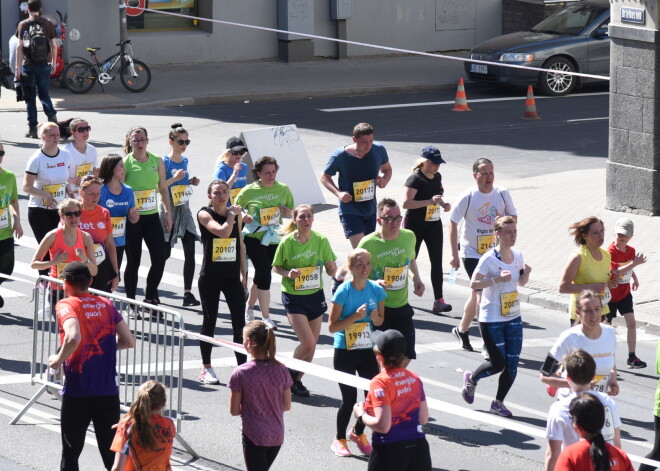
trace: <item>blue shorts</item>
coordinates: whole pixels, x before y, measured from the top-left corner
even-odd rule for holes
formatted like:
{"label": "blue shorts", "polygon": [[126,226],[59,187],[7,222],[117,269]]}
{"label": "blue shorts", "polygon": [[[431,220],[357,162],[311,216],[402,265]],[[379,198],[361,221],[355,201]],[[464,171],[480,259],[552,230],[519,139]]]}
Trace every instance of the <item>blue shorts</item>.
{"label": "blue shorts", "polygon": [[324,291],[321,289],[314,293],[307,295],[296,295],[283,292],[281,294],[282,302],[287,313],[288,314],[299,314],[304,315],[311,321],[323,315],[327,310],[327,304],[325,298]]}
{"label": "blue shorts", "polygon": [[365,235],[369,234],[375,231],[376,227],[376,214],[374,214],[366,217],[352,214],[344,215],[340,215],[340,221],[343,227],[344,233],[347,239],[352,236],[361,233]]}

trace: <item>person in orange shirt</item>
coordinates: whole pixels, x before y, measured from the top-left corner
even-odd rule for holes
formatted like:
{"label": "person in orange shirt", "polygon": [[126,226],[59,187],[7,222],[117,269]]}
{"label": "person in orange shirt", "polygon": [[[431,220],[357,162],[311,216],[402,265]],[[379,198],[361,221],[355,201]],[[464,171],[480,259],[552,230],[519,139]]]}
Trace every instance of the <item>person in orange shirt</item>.
{"label": "person in orange shirt", "polygon": [[166,391],[164,386],[157,381],[151,380],[142,384],[138,392],[138,396],[131,406],[128,413],[120,420],[111,448],[116,453],[112,471],[123,471],[156,470],[171,471],[171,466],[169,461],[172,451],[173,441],[176,434],[176,427],[170,418],[162,416],[160,412],[166,404]]}

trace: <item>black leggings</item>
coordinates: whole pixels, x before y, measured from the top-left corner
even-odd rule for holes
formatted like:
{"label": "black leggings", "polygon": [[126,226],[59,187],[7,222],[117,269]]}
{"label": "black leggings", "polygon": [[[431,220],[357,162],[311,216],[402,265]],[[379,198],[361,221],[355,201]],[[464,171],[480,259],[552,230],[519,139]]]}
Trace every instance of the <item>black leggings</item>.
{"label": "black leggings", "polygon": [[[182,238],[182,243],[184,254],[184,267],[183,271],[184,281],[184,291],[191,291],[194,276],[195,264],[195,243],[197,239],[195,235],[187,231]],[[165,260],[170,258],[172,246],[170,241],[165,243]]]}
{"label": "black leggings", "polygon": [[[350,350],[335,348],[334,351],[333,366],[335,370],[347,373],[353,375],[356,373],[361,377],[370,380],[379,373],[379,367],[373,350],[369,349]],[[342,397],[342,402],[339,408],[336,421],[337,431],[336,439],[346,439],[346,431],[348,427],[353,410],[353,407],[357,401],[357,389],[340,383],[339,386]],[[365,426],[361,419],[357,419],[353,432],[357,435],[364,433]]]}
{"label": "black leggings", "polygon": [[281,446],[260,446],[256,445],[247,437],[243,433],[243,444],[244,458],[247,471],[268,471],[279,453]]}
{"label": "black leggings", "polygon": [[[654,415],[654,429],[655,431],[654,444],[653,448],[650,453],[646,455],[646,458],[654,460],[660,460],[660,417]],[[655,470],[658,468],[645,464],[641,464],[638,471],[650,471]]]}
{"label": "black leggings", "polygon": [[[57,210],[54,210],[42,208],[30,207],[28,210],[28,221],[34,236],[39,244],[50,230],[56,229],[60,221],[60,217]],[[49,272],[49,268],[48,269],[40,270],[38,274],[48,276]],[[42,260],[46,261],[50,260],[50,254],[47,252]]]}
{"label": "black leggings", "polygon": [[443,298],[443,269],[442,265],[443,249],[443,226],[440,220],[431,222],[421,221],[418,222],[406,220],[406,228],[414,232],[416,237],[415,258],[418,257],[422,242],[425,243],[428,253],[431,266],[431,279],[435,300]]}
{"label": "black leggings", "polygon": [[[8,275],[11,275],[13,272],[15,261],[14,244],[14,240],[13,236],[8,238],[0,241],[0,273]],[[0,285],[7,279],[1,277],[0,278]]]}
{"label": "black leggings", "polygon": [[111,288],[110,284],[116,275],[113,268],[107,253],[104,261],[98,266],[98,270],[97,274],[93,279],[92,283],[91,288],[95,289],[109,293],[111,292]]}
{"label": "black leggings", "polygon": [[[122,247],[117,246],[116,248],[117,256],[117,263],[118,271],[120,272],[124,254],[125,250],[125,246],[120,246]],[[120,276],[120,273],[117,275]]]}
{"label": "black leggings", "polygon": [[145,298],[152,301],[158,297],[158,286],[162,277],[165,265],[165,250],[164,235],[158,213],[148,215],[141,215],[137,223],[128,223],[126,234],[126,250],[127,264],[124,274],[124,284],[127,298],[135,299],[138,281],[138,270],[140,265],[142,252],[142,241],[144,240],[149,251],[151,264],[147,278]]}
{"label": "black leggings", "polygon": [[82,397],[63,396],[62,400],[61,413],[61,435],[63,448],[60,471],[79,471],[78,459],[83,449],[87,429],[91,421],[93,424],[99,450],[103,460],[105,469],[110,470],[113,466],[115,455],[110,449],[115,433],[111,426],[117,423],[120,417],[120,409],[119,398],[116,394],[112,396]]}
{"label": "black leggings", "polygon": [[257,288],[263,290],[269,290],[271,284],[272,264],[278,244],[262,245],[260,240],[253,237],[245,236],[244,239],[247,256],[249,257],[255,270],[253,281]]}
{"label": "black leggings", "polygon": [[[203,313],[203,322],[200,334],[213,337],[218,316],[218,309],[220,293],[223,293],[230,312],[233,334],[233,342],[243,344],[243,329],[245,325],[245,311],[246,301],[243,286],[240,279],[225,279],[203,276],[199,276],[198,285]],[[200,348],[203,364],[211,364],[211,358],[212,344],[201,341]],[[239,365],[245,363],[247,359],[246,355],[235,352],[236,360]]]}
{"label": "black leggings", "polygon": [[431,471],[432,467],[429,445],[425,438],[420,438],[411,440],[389,443],[381,445],[374,445],[372,453],[369,458],[368,471]]}

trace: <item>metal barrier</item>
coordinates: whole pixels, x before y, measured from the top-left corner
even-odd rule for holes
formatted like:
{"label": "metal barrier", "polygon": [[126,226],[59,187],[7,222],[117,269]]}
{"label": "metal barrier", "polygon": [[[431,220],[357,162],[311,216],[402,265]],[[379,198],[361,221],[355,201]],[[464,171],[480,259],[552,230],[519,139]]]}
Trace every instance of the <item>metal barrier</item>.
{"label": "metal barrier", "polygon": [[[121,410],[126,413],[137,394],[140,384],[151,379],[161,382],[168,390],[168,399],[162,414],[175,420],[177,429],[176,439],[191,456],[198,458],[197,454],[181,435],[181,425],[183,417],[182,406],[184,343],[185,324],[181,314],[173,310],[140,302],[90,288],[89,293],[109,298],[122,315],[135,339],[135,348],[117,351],[117,369]],[[63,281],[40,275],[34,288],[33,348],[31,366],[31,381],[33,385],[39,384],[42,386],[10,422],[10,426],[16,424],[25,413],[39,398],[44,392],[48,392],[60,398],[62,389],[62,372],[55,372],[48,367],[48,357],[56,352],[59,347],[58,330],[55,314],[55,303],[63,297]]]}

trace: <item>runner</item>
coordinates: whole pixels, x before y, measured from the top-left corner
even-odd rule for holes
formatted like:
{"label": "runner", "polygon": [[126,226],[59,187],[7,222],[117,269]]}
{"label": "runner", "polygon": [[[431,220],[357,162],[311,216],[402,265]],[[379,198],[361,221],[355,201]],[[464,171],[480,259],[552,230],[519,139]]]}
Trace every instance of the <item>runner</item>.
{"label": "runner", "polygon": [[489,250],[480,258],[472,277],[471,286],[472,290],[482,290],[479,314],[479,327],[489,358],[473,372],[465,371],[462,398],[470,405],[474,402],[475,389],[479,380],[500,372],[498,387],[495,399],[490,405],[490,412],[507,418],[513,415],[503,402],[515,380],[522,346],[523,336],[519,295],[517,286],[523,286],[528,282],[531,267],[524,263],[522,253],[513,248],[517,237],[517,229],[515,220],[511,215],[496,218],[494,226],[497,247]]}
{"label": "runner", "polygon": [[419,377],[402,366],[407,348],[405,337],[399,332],[393,329],[382,332],[374,332],[374,349],[381,372],[371,381],[369,393],[364,403],[356,403],[352,412],[374,431],[372,436],[373,448],[369,461],[368,471],[431,471],[432,467],[429,445],[421,426],[428,422],[429,414],[422,382]]}
{"label": "runner", "polygon": [[[473,163],[473,177],[477,185],[477,189],[470,189],[461,194],[450,216],[449,234],[452,257],[450,264],[454,269],[460,269],[459,252],[459,237],[458,224],[462,222],[460,245],[460,255],[468,277],[472,279],[473,273],[481,256],[495,245],[495,237],[493,227],[497,216],[510,215],[517,222],[516,209],[508,190],[493,185],[495,177],[493,164],[489,159],[481,158]],[[478,291],[472,290],[470,296],[464,306],[464,311],[459,325],[451,331],[457,339],[462,349],[468,351],[474,351],[469,339],[469,327],[477,312],[477,298]]]}
{"label": "runner", "polygon": [[443,200],[444,191],[441,174],[437,172],[441,164],[446,163],[438,149],[432,146],[427,146],[422,151],[421,157],[412,169],[413,174],[409,176],[405,183],[406,190],[405,199],[402,206],[406,210],[404,227],[412,231],[416,235],[415,260],[418,256],[423,241],[426,245],[431,265],[431,278],[435,300],[432,309],[433,313],[438,314],[451,311],[452,306],[444,302],[443,291],[443,269],[442,265],[443,247],[443,226],[440,217],[441,208],[445,213],[451,209],[451,205]]}
{"label": "runner", "polygon": [[248,165],[241,161],[247,150],[243,142],[237,137],[231,137],[226,144],[227,149],[223,153],[218,160],[215,171],[214,178],[220,180],[226,181],[230,188],[230,200],[227,205],[233,204],[236,197],[247,184],[247,179]]}
{"label": "runner", "polygon": [[280,238],[279,230],[282,216],[291,217],[291,209],[294,205],[293,196],[288,186],[276,180],[277,172],[279,167],[275,158],[265,156],[257,160],[252,171],[255,182],[243,188],[235,200],[235,204],[242,207],[247,213],[246,222],[246,233],[244,237],[246,252],[254,267],[255,272],[248,299],[245,315],[246,323],[254,319],[254,304],[258,301],[263,320],[269,328],[276,329],[276,325],[269,315],[272,263]]}
{"label": "runner", "polygon": [[84,176],[91,175],[96,177],[98,175],[97,154],[97,149],[92,145],[87,142],[89,138],[91,127],[86,120],[79,118],[74,118],[69,124],[69,128],[74,141],[67,144],[64,149],[69,153],[70,159],[69,174],[70,194],[77,199],[80,188],[81,180]]}
{"label": "runner", "polygon": [[[655,398],[653,414],[654,416],[654,435],[653,448],[646,456],[646,458],[654,460],[660,460],[660,380],[658,380],[655,392]],[[655,371],[656,375],[660,375],[660,340],[656,347],[656,367]],[[646,464],[641,464],[638,471],[652,471],[658,469],[654,467]]]}
{"label": "runner", "polygon": [[195,244],[199,239],[192,214],[189,205],[189,200],[193,191],[192,187],[199,185],[200,181],[197,177],[190,177],[188,170],[188,158],[182,155],[190,143],[188,132],[178,123],[174,123],[169,134],[170,153],[162,157],[169,191],[171,214],[171,231],[164,224],[168,210],[161,202],[160,207],[160,215],[165,238],[165,260],[170,259],[171,249],[176,245],[177,239],[181,237],[184,254],[184,266],[183,271],[184,285],[183,306],[199,306],[200,304],[191,291],[195,267]]}
{"label": "runner", "polygon": [[[328,276],[333,276],[337,270],[336,257],[326,237],[312,230],[314,213],[312,205],[302,204],[293,209],[291,222],[282,232],[287,235],[280,241],[273,260],[273,270],[282,277],[282,303],[286,311],[289,322],[300,342],[294,351],[293,357],[308,362],[312,362],[320,333],[323,316],[327,309],[323,287],[322,272],[324,267]],[[293,379],[292,394],[302,397],[309,397],[309,391],[302,383],[303,372],[290,370]]]}
{"label": "runner", "polygon": [[[14,236],[17,240],[22,237],[23,231],[20,219],[20,211],[18,200],[16,178],[14,173],[2,168],[2,164],[4,159],[5,154],[4,145],[0,141],[0,274],[11,275],[13,272],[15,260],[14,243]],[[0,295],[0,308],[4,308],[4,299]],[[7,279],[0,277],[0,285]]]}
{"label": "runner", "polygon": [[[333,296],[328,323],[328,331],[334,334],[334,353],[333,366],[336,370],[353,375],[358,374],[361,378],[372,379],[378,372],[378,364],[374,355],[371,337],[374,327],[382,325],[384,317],[386,292],[379,284],[368,279],[371,272],[371,255],[366,250],[358,248],[353,250],[348,256],[345,267],[352,277],[339,286]],[[352,452],[348,449],[346,431],[350,422],[351,411],[357,399],[357,388],[339,383],[342,401],[337,413],[337,435],[330,448],[338,456],[350,456]],[[364,431],[365,425],[359,418],[347,438],[355,442],[362,453],[368,455],[372,453],[372,448]]]}
{"label": "runner", "polygon": [[420,297],[424,294],[425,287],[421,279],[415,258],[415,236],[413,232],[400,227],[402,219],[400,209],[395,201],[389,198],[383,198],[378,204],[377,209],[379,230],[363,238],[358,246],[365,249],[371,254],[372,268],[370,279],[375,280],[386,290],[387,296],[385,302],[384,320],[379,330],[395,329],[402,333],[406,339],[406,347],[405,358],[402,364],[404,368],[416,357],[415,346],[415,329],[413,319],[414,312],[408,301],[408,272],[412,273],[413,289],[414,294]]}
{"label": "runner", "polygon": [[[124,276],[124,282],[127,298],[135,299],[138,281],[138,274],[142,253],[142,241],[146,243],[150,256],[150,266],[147,278],[144,303],[159,305],[158,288],[165,266],[165,249],[163,227],[169,231],[172,226],[169,191],[166,184],[165,167],[161,158],[147,151],[148,137],[145,127],[135,126],[127,132],[124,149],[127,154],[124,160],[126,175],[126,183],[135,191],[136,208],[141,216],[136,223],[129,222],[126,232],[126,248],[127,264]],[[160,193],[161,201],[164,207],[162,218],[164,224],[160,223],[157,206],[156,193]]]}
{"label": "runner", "polygon": [[[203,249],[203,261],[198,281],[198,285],[203,313],[202,335],[213,337],[217,320],[220,293],[223,293],[230,313],[234,343],[243,344],[243,336],[245,305],[244,289],[247,283],[247,270],[244,244],[241,236],[242,218],[242,207],[234,205],[227,207],[229,196],[229,188],[226,182],[215,179],[208,187],[209,206],[199,210],[197,214]],[[211,364],[212,345],[206,342],[199,342],[203,366],[199,376],[201,382],[207,384],[220,384]],[[248,357],[235,351],[236,360],[239,365],[245,363]]]}

